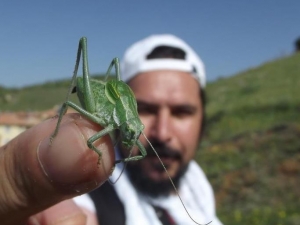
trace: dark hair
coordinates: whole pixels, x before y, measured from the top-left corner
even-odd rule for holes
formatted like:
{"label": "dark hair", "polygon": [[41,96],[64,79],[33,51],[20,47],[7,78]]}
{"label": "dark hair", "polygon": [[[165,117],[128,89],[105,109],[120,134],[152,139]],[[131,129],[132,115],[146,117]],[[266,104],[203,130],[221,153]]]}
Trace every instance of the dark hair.
{"label": "dark hair", "polygon": [[199,92],[200,97],[203,111],[202,114],[202,121],[200,133],[200,140],[203,136],[206,123],[206,115],[205,111],[206,101],[206,95],[204,89],[203,90],[200,86],[200,94]]}
{"label": "dark hair", "polygon": [[151,53],[147,55],[147,59],[168,58],[181,59],[185,59],[186,53],[181,49],[173,47],[167,46],[158,46],[160,47],[156,47]]}
{"label": "dark hair", "polygon": [[[155,48],[154,48],[151,53],[148,54],[146,58],[150,60],[152,59],[165,58],[181,59],[184,60],[186,55],[185,51],[179,48],[168,46],[159,46]],[[205,109],[206,101],[205,92],[200,86],[199,96],[200,98],[203,111],[202,114],[202,121],[200,133],[200,139],[203,135],[203,134],[205,126]]]}

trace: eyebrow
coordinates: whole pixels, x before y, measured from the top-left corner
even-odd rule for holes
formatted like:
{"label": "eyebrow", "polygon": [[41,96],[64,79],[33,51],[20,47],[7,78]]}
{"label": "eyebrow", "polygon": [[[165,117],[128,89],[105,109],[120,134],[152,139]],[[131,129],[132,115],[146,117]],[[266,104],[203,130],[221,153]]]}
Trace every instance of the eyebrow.
{"label": "eyebrow", "polygon": [[149,102],[138,100],[137,99],[137,103],[138,109],[142,107],[143,108],[149,108],[156,109],[160,107],[156,104]]}

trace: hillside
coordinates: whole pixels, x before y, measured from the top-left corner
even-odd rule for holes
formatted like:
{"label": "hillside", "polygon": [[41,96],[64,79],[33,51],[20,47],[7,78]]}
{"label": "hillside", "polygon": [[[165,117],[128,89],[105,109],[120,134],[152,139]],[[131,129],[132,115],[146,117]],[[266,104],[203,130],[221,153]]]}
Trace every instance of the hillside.
{"label": "hillside", "polygon": [[207,92],[208,99],[207,112],[207,125],[206,134],[197,155],[197,160],[205,171],[214,188],[217,200],[218,214],[224,223],[233,225],[244,224],[254,225],[269,224],[275,224],[294,225],[299,224],[300,218],[300,130],[300,54],[267,63],[229,78],[219,80],[208,85]]}
{"label": "hillside", "polygon": [[[64,80],[52,82],[48,82],[40,85],[29,86],[24,88],[14,89],[4,88],[0,86],[0,111],[33,111],[46,110],[53,107],[53,106],[62,104],[66,97],[71,81],[71,76],[69,80]],[[98,79],[103,79],[105,76],[97,75],[92,77]],[[77,102],[76,95],[71,95],[71,100]]]}
{"label": "hillside", "polygon": [[[219,216],[224,223],[233,225],[242,224],[246,225],[275,224],[294,225],[299,224],[300,218],[300,121],[300,54],[295,54],[288,57],[275,60],[228,78],[224,78],[208,84],[206,91],[207,95],[207,124],[205,134],[196,158],[205,171],[214,188],[216,196]],[[46,110],[64,101],[70,81],[65,80],[19,89],[8,89],[0,87],[0,111],[39,110]]]}

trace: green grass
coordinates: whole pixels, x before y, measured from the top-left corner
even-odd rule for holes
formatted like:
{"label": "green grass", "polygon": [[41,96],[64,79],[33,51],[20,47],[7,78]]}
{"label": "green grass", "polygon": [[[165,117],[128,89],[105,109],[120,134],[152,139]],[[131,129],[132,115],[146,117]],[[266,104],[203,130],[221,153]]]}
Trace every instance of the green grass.
{"label": "green grass", "polygon": [[300,123],[300,53],[286,58],[267,63],[257,68],[252,69],[226,79],[221,79],[208,85],[207,92],[208,100],[207,111],[207,129],[196,158],[206,173],[214,188],[217,201],[218,216],[224,223],[233,225],[242,224],[255,224],[294,225],[299,224],[300,218]]}
{"label": "green grass", "polygon": [[[214,189],[217,202],[217,213],[224,224],[236,225],[240,224],[247,225],[265,224],[280,225],[295,225],[300,223],[300,128],[300,54],[295,54],[287,57],[269,62],[228,78],[224,78],[208,84],[206,90],[208,101],[206,109],[207,119],[206,131],[196,156],[197,160],[204,170]],[[54,82],[20,89],[9,89],[0,87],[0,111],[39,110],[45,110],[62,103],[65,99],[70,80]]]}
{"label": "green grass", "polygon": [[[298,224],[291,217],[300,219],[300,214],[299,210],[300,204],[300,191],[299,187],[300,183],[300,126],[283,124],[264,131],[248,132],[222,142],[213,144],[203,150],[198,152],[197,157],[198,160],[208,176],[215,190],[218,206],[218,213],[224,224],[280,224],[279,221],[285,221],[284,224]],[[285,217],[277,218],[284,213]]]}
{"label": "green grass", "polygon": [[296,54],[289,57],[271,62],[265,64],[257,68],[249,70],[228,79],[221,79],[215,82],[208,84],[207,90],[208,102],[207,111],[209,127],[208,134],[210,140],[222,140],[245,131],[260,129],[265,129],[278,123],[287,122],[300,122],[299,116],[300,104],[300,93],[299,89],[300,85],[300,54]]}
{"label": "green grass", "polygon": [[[18,89],[10,89],[0,88],[0,111],[19,111],[23,110],[28,111],[33,111],[46,110],[63,103],[66,97],[69,86],[71,81],[71,76],[69,80],[65,80],[53,82],[48,82],[44,84],[40,85],[31,86]],[[71,95],[71,100],[78,103],[80,102],[77,99],[76,95]],[[102,79],[105,77],[97,75],[92,77],[98,79]]]}

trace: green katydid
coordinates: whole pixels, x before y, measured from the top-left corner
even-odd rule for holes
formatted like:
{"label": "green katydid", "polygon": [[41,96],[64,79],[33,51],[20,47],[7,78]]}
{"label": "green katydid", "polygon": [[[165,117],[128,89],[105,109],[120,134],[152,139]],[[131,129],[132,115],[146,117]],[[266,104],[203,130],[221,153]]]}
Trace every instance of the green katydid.
{"label": "green katydid", "polygon": [[[51,137],[51,143],[58,133],[60,124],[63,116],[66,112],[68,107],[71,107],[87,118],[104,127],[105,128],[88,139],[87,142],[88,147],[97,153],[99,157],[98,163],[100,163],[102,153],[101,150],[96,148],[93,143],[102,137],[117,129],[120,130],[122,144],[129,149],[132,149],[136,144],[142,155],[132,156],[131,155],[127,158],[116,161],[116,163],[133,161],[143,159],[147,154],[146,149],[139,140],[139,136],[142,134],[153,150],[161,163],[168,176],[170,181],[176,192],[185,210],[191,219],[197,224],[199,224],[190,216],[169,174],[159,156],[143,132],[144,126],[139,117],[137,110],[137,103],[134,94],[131,89],[126,83],[122,81],[120,76],[119,61],[117,57],[113,59],[106,73],[105,81],[102,81],[89,78],[88,60],[87,53],[87,39],[83,36],[79,42],[75,67],[71,83],[66,100],[63,104],[60,111],[56,127]],[[69,96],[76,91],[81,105],[81,107],[70,101],[69,100]],[[83,60],[83,77],[77,77],[77,73],[80,61],[81,53]],[[115,68],[117,79],[113,79],[106,81],[113,67]]]}
{"label": "green katydid", "polygon": [[[103,126],[105,128],[94,135],[87,140],[88,147],[96,152],[99,156],[99,163],[101,158],[101,151],[94,146],[93,142],[117,129],[121,130],[122,143],[126,148],[131,148],[135,145],[137,145],[141,153],[141,155],[126,158],[122,160],[124,162],[141,159],[145,157],[147,153],[143,145],[138,139],[144,127],[137,113],[137,104],[133,92],[127,84],[120,79],[119,62],[118,58],[113,59],[107,71],[105,81],[108,77],[112,68],[115,67],[117,79],[113,79],[106,82],[89,78],[89,74],[87,56],[87,39],[84,37],[80,39],[77,55],[76,63],[71,83],[66,100],[63,104],[60,112],[56,128],[51,138],[53,140],[58,132],[60,123],[63,116],[66,112],[68,107],[69,106],[94,122]],[[69,95],[76,91],[82,107],[79,106],[69,100]],[[83,56],[83,77],[77,77],[77,73],[82,52]]]}

